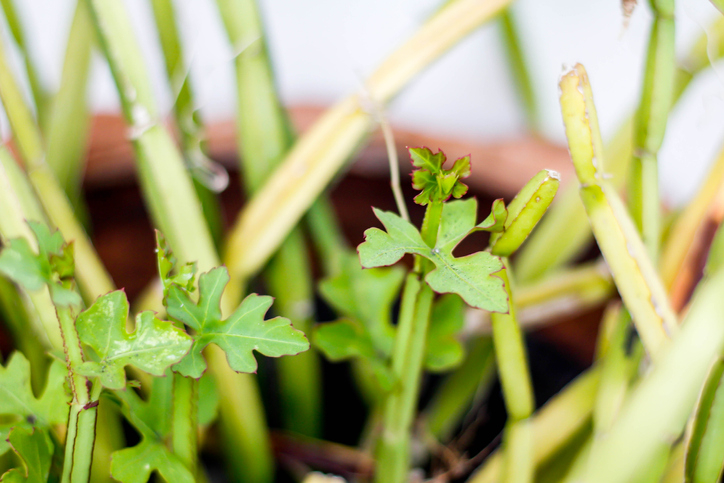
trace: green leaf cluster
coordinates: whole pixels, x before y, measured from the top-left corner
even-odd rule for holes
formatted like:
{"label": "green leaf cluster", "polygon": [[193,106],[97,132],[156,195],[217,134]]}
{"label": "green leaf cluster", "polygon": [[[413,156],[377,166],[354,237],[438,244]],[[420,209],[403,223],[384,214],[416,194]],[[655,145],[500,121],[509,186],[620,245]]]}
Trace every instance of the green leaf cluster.
{"label": "green leaf cluster", "polygon": [[30,242],[23,238],[11,239],[8,245],[0,254],[0,272],[30,291],[41,290],[47,283],[54,303],[58,306],[79,306],[81,302],[80,296],[74,288],[74,252],[72,243],[66,244],[58,230],[51,231],[47,225],[32,221],[28,223],[37,241],[37,253],[31,246]]}
{"label": "green leaf cluster", "polygon": [[434,154],[428,147],[408,148],[412,163],[415,168],[412,174],[413,187],[421,192],[413,199],[417,204],[426,205],[432,202],[443,202],[451,197],[460,198],[468,192],[468,186],[459,180],[469,177],[471,171],[470,162],[470,157],[466,156],[455,160],[451,169],[447,170],[443,167],[447,158],[441,150]]}
{"label": "green leaf cluster", "polygon": [[423,240],[419,232],[412,224],[393,213],[375,209],[373,210],[386,229],[370,228],[365,233],[365,241],[358,248],[361,265],[366,268],[392,265],[408,253],[419,255],[433,262],[435,269],[426,274],[425,279],[432,289],[439,293],[457,293],[469,306],[496,312],[508,312],[508,301],[502,280],[494,275],[503,268],[502,259],[487,252],[480,252],[464,257],[455,257],[452,252],[460,242],[471,233],[478,230],[489,230],[496,225],[495,216],[492,222],[488,219],[476,226],[477,204],[476,199],[470,199],[444,203],[437,241],[432,249]]}

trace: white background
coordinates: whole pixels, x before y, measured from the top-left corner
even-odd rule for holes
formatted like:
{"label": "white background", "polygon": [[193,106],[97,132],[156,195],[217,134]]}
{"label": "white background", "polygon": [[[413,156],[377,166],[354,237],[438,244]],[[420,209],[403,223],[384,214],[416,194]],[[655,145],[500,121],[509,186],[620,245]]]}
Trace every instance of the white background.
{"label": "white background", "polygon": [[[440,0],[260,0],[282,97],[286,103],[330,103],[359,88],[363,80],[385,56],[406,39],[436,8]],[[557,82],[563,64],[583,63],[589,72],[605,138],[636,108],[651,17],[645,0],[641,0],[625,31],[619,0],[516,0],[515,9],[540,105],[542,132],[555,142],[565,141],[559,112]],[[416,79],[390,106],[389,115],[395,125],[480,141],[513,138],[523,132],[524,122],[504,59],[497,25],[491,24],[474,33]],[[672,116],[661,156],[662,195],[671,204],[681,204],[693,192],[724,139],[724,76],[720,67],[709,71],[692,87]],[[207,119],[231,119],[235,108],[232,54],[213,0],[175,0],[189,65],[202,112]],[[50,89],[57,87],[74,0],[16,0],[30,35],[32,54],[41,68],[42,80]],[[171,103],[148,0],[118,0],[128,4],[163,109],[167,111]],[[682,55],[719,13],[705,0],[677,1],[677,49]],[[95,58],[89,96],[95,111],[118,111],[118,103],[109,72],[100,58]],[[2,25],[3,35],[8,39],[7,27]]]}

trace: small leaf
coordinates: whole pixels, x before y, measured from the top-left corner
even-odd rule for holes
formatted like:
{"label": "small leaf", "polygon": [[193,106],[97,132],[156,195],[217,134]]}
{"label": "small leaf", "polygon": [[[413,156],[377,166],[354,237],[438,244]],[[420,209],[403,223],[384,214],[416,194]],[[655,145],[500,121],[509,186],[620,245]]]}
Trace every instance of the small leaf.
{"label": "small leaf", "polygon": [[343,259],[341,272],[333,277],[323,280],[319,285],[320,294],[339,314],[360,322],[372,341],[376,350],[385,355],[390,355],[394,341],[394,328],[391,321],[392,306],[397,299],[405,274],[403,269],[394,267],[388,268],[376,268],[364,270],[360,267],[359,260],[352,254],[346,255]]}
{"label": "small leaf", "polygon": [[478,224],[476,228],[494,233],[502,232],[508,215],[508,212],[503,199],[496,199],[493,203],[490,215],[482,222]]}
{"label": "small leaf", "polygon": [[164,300],[167,296],[168,290],[172,284],[175,284],[187,292],[192,293],[195,288],[196,262],[188,262],[177,269],[177,273],[171,274],[176,267],[177,261],[172,252],[163,234],[158,230],[156,230],[156,243],[157,265],[159,273],[164,289]]}
{"label": "small leaf", "polygon": [[218,267],[201,275],[199,281],[199,299],[197,304],[191,301],[187,294],[176,285],[170,287],[168,299],[168,312],[170,316],[196,330],[193,345],[189,354],[179,363],[174,366],[174,370],[185,376],[199,378],[207,368],[201,352],[208,344],[213,343],[225,351],[231,368],[238,372],[254,373],[258,367],[252,351],[257,351],[265,355],[274,357],[297,354],[308,349],[310,345],[302,332],[294,329],[288,319],[278,317],[265,321],[264,316],[272,304],[272,297],[252,294],[246,297],[239,307],[226,320],[221,320],[220,300],[224,289],[229,280],[228,270],[224,267]]}
{"label": "small leaf", "polygon": [[78,316],[76,324],[81,341],[92,348],[98,360],[84,363],[77,372],[86,376],[98,376],[104,386],[113,389],[124,389],[126,380],[124,369],[126,365],[132,365],[153,375],[161,376],[169,366],[179,361],[188,351],[192,343],[191,338],[181,330],[175,327],[169,322],[158,320],[151,311],[143,312],[136,317],[136,330],[129,334],[125,328],[129,305],[124,291],[115,291],[98,298],[92,306]]}
{"label": "small leaf", "polygon": [[454,249],[475,227],[477,215],[477,201],[473,198],[469,198],[471,199],[447,202],[443,205],[443,209],[438,236],[436,244],[439,250],[452,252]]}
{"label": "small leaf", "polygon": [[365,242],[358,247],[361,265],[365,268],[371,268],[391,265],[397,262],[407,253],[423,254],[429,252],[429,248],[423,240],[417,229],[410,223],[404,220],[394,213],[384,211],[374,208],[374,213],[386,228],[386,232],[376,228],[371,228],[365,231]]}
{"label": "small leaf", "polygon": [[394,379],[386,364],[386,359],[377,352],[369,335],[362,325],[357,322],[347,319],[335,322],[320,324],[314,330],[313,334],[315,346],[332,362],[337,362],[354,358],[361,358],[369,364],[383,389],[387,390],[391,389]]}
{"label": "small leaf", "polygon": [[421,147],[417,148],[408,148],[413,166],[429,172],[436,175],[439,172],[446,161],[446,156],[442,151],[438,149],[438,153],[433,153],[428,147]]}
{"label": "small leaf", "polygon": [[66,423],[68,416],[68,404],[70,398],[65,389],[65,383],[67,372],[64,364],[55,360],[50,367],[45,388],[41,397],[35,398],[31,386],[31,377],[30,364],[23,354],[15,351],[11,356],[6,367],[0,366],[0,414],[5,422],[0,423],[0,455],[5,453],[9,448],[6,441],[6,436],[10,428],[18,426],[48,428],[53,425]]}
{"label": "small leaf", "polygon": [[724,371],[724,359],[718,358],[712,367],[710,371],[699,399],[696,410],[690,438],[687,445],[685,463],[685,483],[715,483],[720,481],[724,464],[724,432],[720,431],[724,423]]}
{"label": "small leaf", "polygon": [[8,483],[44,483],[48,481],[54,448],[52,441],[46,431],[36,428],[31,429],[22,427],[17,427],[9,432],[8,441],[22,463],[22,467],[12,469],[3,474],[0,481]]}
{"label": "small leaf", "polygon": [[65,244],[59,231],[51,231],[46,225],[32,221],[29,224],[37,239],[38,245],[38,254],[33,250],[26,239],[16,239],[10,240],[9,245],[0,254],[0,273],[4,274],[28,290],[34,291],[42,289],[44,285],[48,283],[53,303],[58,306],[80,306],[81,298],[74,289],[73,277],[74,273],[74,252],[72,244]]}
{"label": "small leaf", "polygon": [[50,275],[47,271],[47,267],[42,264],[40,257],[33,251],[28,242],[24,239],[14,239],[9,241],[9,245],[0,252],[0,271],[9,278],[15,282],[21,285],[28,290],[34,291],[39,290],[43,287]]}
{"label": "small leaf", "polygon": [[[399,260],[406,253],[412,253],[426,257],[435,264],[436,269],[427,274],[425,279],[432,289],[439,293],[456,293],[462,297],[468,305],[490,311],[507,312],[508,308],[507,296],[501,279],[492,275],[503,268],[502,260],[487,252],[479,252],[466,257],[456,258],[452,255],[452,251],[462,238],[462,233],[469,232],[475,225],[475,217],[471,218],[473,203],[467,200],[462,202],[453,202],[444,204],[438,239],[438,244],[432,249],[425,244],[415,227],[395,214],[375,209],[375,213],[387,230],[386,232],[375,228],[368,229],[365,233],[366,240],[358,248],[361,263],[363,267],[370,268],[392,264]],[[459,220],[455,217],[459,215],[464,217]]]}
{"label": "small leaf", "polygon": [[492,253],[499,256],[509,256],[517,250],[527,238],[545,213],[553,200],[560,183],[560,176],[557,172],[549,170],[542,170],[528,182],[507,207],[508,213],[502,233],[495,233],[491,238],[490,244]]}
{"label": "small leaf", "polygon": [[464,304],[460,296],[449,294],[441,297],[434,305],[431,318],[426,348],[426,359],[425,363],[428,370],[436,372],[442,372],[454,368],[462,362],[464,354],[464,350],[457,336],[464,324]]}

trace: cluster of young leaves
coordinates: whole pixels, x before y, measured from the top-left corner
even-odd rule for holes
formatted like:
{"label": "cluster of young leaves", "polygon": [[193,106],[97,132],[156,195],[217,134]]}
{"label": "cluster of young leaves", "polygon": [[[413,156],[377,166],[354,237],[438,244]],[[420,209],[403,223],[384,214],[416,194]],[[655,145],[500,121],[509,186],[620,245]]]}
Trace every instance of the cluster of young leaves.
{"label": "cluster of young leaves", "polygon": [[436,245],[432,248],[426,244],[416,227],[396,214],[374,209],[375,214],[387,230],[371,228],[365,232],[365,241],[358,248],[361,265],[365,268],[388,266],[398,262],[406,253],[415,254],[431,260],[436,268],[425,275],[425,280],[433,290],[439,293],[456,293],[470,306],[490,311],[503,312],[508,311],[508,302],[502,279],[493,275],[504,267],[500,258],[484,251],[463,257],[455,257],[452,252],[464,238],[478,230],[492,231],[501,229],[506,213],[501,201],[495,202],[491,215],[477,225],[477,200],[472,199],[458,200],[444,203]]}
{"label": "cluster of young leaves", "polygon": [[455,160],[451,169],[447,170],[443,167],[447,159],[442,150],[434,153],[427,147],[409,148],[412,164],[416,168],[412,174],[413,187],[421,192],[413,199],[417,204],[426,205],[432,202],[443,202],[451,197],[460,198],[467,193],[469,187],[459,180],[469,177],[471,171],[470,162],[470,157],[466,156]]}
{"label": "cluster of young leaves", "polygon": [[[395,382],[389,368],[389,359],[391,355],[396,331],[391,319],[393,307],[398,297],[404,277],[404,271],[401,267],[378,268],[363,270],[356,256],[350,253],[344,259],[340,273],[322,281],[319,286],[321,295],[342,317],[337,321],[318,325],[313,332],[314,345],[331,361],[355,359],[361,360],[370,367],[382,390],[389,390]],[[428,370],[441,372],[450,369],[462,361],[463,349],[456,337],[464,322],[463,304],[461,299],[453,294],[440,298],[435,306],[429,334],[429,343],[426,349],[426,366]]]}
{"label": "cluster of young leaves", "polygon": [[57,306],[80,306],[81,302],[80,296],[74,288],[74,252],[72,243],[67,245],[58,230],[51,231],[47,225],[30,221],[29,225],[37,240],[37,253],[26,239],[20,238],[10,240],[8,246],[4,248],[0,254],[0,271],[14,281],[31,291],[41,290],[47,283],[49,287],[53,302]]}

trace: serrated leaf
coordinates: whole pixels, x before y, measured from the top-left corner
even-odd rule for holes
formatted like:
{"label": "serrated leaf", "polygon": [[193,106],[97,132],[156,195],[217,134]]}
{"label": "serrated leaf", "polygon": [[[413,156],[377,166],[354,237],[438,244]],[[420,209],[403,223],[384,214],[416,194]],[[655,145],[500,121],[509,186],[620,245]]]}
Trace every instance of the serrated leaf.
{"label": "serrated leaf", "polygon": [[724,466],[724,433],[722,429],[724,425],[724,359],[718,357],[710,371],[699,399],[695,413],[691,434],[687,446],[685,464],[685,483],[716,483],[720,480]]}
{"label": "serrated leaf", "polygon": [[416,167],[434,174],[439,172],[446,161],[446,156],[442,151],[438,149],[438,153],[433,153],[428,147],[420,147],[418,148],[408,148],[412,164]]}
{"label": "serrated leaf", "polygon": [[113,389],[124,389],[126,381],[124,367],[131,365],[156,376],[161,376],[168,367],[182,359],[191,346],[192,340],[188,335],[168,322],[157,319],[152,311],[143,312],[136,317],[136,330],[130,334],[125,330],[129,307],[124,291],[115,291],[98,298],[93,305],[79,315],[76,321],[76,325],[81,341],[92,349],[98,360],[84,363],[77,371],[82,375],[99,377],[103,386]]}
{"label": "serrated leaf", "polygon": [[0,415],[6,421],[0,424],[0,455],[5,453],[9,448],[6,439],[11,428],[21,426],[28,428],[34,426],[48,428],[52,425],[66,423],[68,416],[68,402],[71,400],[64,387],[67,371],[63,363],[57,361],[53,362],[49,370],[46,384],[42,396],[36,398],[32,391],[30,363],[21,352],[14,352],[5,367],[0,366]]}
{"label": "serrated leaf", "polygon": [[51,439],[45,430],[34,428],[16,427],[9,432],[8,441],[13,450],[21,461],[22,467],[12,469],[3,474],[0,481],[7,483],[47,483],[51,466],[54,447]]}
{"label": "serrated leaf", "polygon": [[256,351],[268,356],[277,357],[284,355],[293,355],[309,349],[309,344],[303,333],[293,328],[288,319],[278,317],[265,321],[264,316],[272,304],[272,297],[252,294],[246,297],[239,307],[225,320],[221,320],[220,300],[225,287],[229,280],[228,270],[224,267],[217,267],[199,277],[199,298],[198,303],[193,302],[185,292],[173,284],[169,290],[167,310],[170,316],[195,330],[194,342],[188,355],[179,363],[174,366],[174,370],[185,376],[199,378],[207,368],[201,352],[208,344],[215,344],[225,351],[231,368],[238,372],[256,372],[257,365],[253,352]]}
{"label": "serrated leaf", "polygon": [[480,252],[463,258],[454,258],[452,252],[461,239],[460,233],[475,226],[475,222],[467,213],[462,221],[457,219],[457,212],[468,213],[472,204],[467,200],[462,202],[453,202],[444,204],[438,239],[444,246],[438,244],[432,249],[425,244],[416,228],[411,224],[393,213],[374,209],[375,214],[385,227],[386,231],[375,228],[368,229],[365,233],[365,242],[358,247],[361,265],[366,268],[371,268],[393,264],[399,260],[406,253],[413,253],[427,258],[435,264],[436,269],[427,274],[425,279],[432,289],[439,293],[456,293],[462,297],[468,305],[490,311],[507,312],[508,308],[507,296],[501,279],[492,275],[503,268],[502,260],[487,252]]}
{"label": "serrated leaf", "polygon": [[358,247],[361,265],[365,268],[372,268],[391,265],[397,262],[407,253],[423,255],[431,250],[423,240],[418,230],[410,223],[404,220],[394,213],[373,208],[375,214],[385,227],[386,231],[375,228],[370,228],[364,232],[365,242]]}
{"label": "serrated leaf", "polygon": [[502,280],[492,274],[500,271],[503,267],[501,260],[487,252],[479,252],[465,257],[457,258],[441,252],[437,254],[431,259],[438,268],[430,272],[425,279],[432,289],[439,293],[455,293],[461,296],[470,306],[490,311],[503,313],[508,311],[508,299]]}
{"label": "serrated leaf", "polygon": [[464,356],[464,349],[457,337],[464,324],[464,303],[458,295],[448,294],[437,300],[433,308],[426,346],[426,357],[425,364],[427,369],[434,372],[442,372],[452,369],[461,363]]}
{"label": "serrated leaf", "polygon": [[337,362],[354,358],[360,358],[369,364],[384,391],[391,389],[394,379],[392,373],[387,367],[385,357],[377,352],[368,333],[360,323],[347,319],[335,322],[320,324],[314,329],[313,338],[315,346],[324,353],[327,358],[333,362]]}
{"label": "serrated leaf", "polygon": [[493,203],[490,214],[484,221],[477,225],[478,229],[494,233],[501,232],[504,230],[505,223],[507,218],[508,212],[503,199],[496,199]]}

